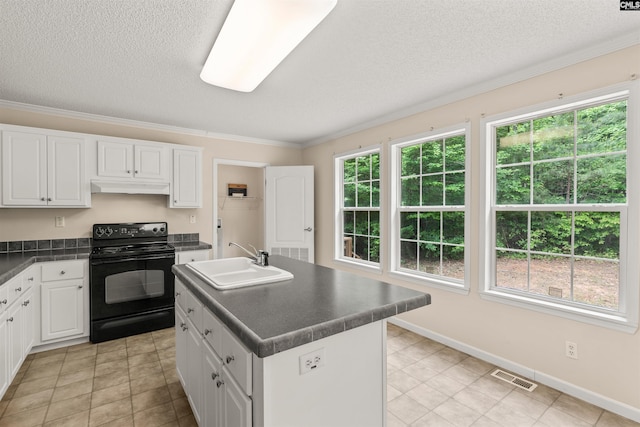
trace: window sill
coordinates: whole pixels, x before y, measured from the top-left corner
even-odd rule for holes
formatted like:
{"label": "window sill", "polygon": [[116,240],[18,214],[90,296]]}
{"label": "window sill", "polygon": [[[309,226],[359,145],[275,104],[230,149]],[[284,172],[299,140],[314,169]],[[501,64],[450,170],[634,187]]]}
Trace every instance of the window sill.
{"label": "window sill", "polygon": [[382,269],[380,265],[376,263],[372,263],[367,261],[352,261],[347,258],[334,258],[334,262],[340,265],[361,270],[369,273],[378,274],[382,275]]}
{"label": "window sill", "polygon": [[631,316],[626,317],[619,314],[609,314],[595,311],[584,308],[574,307],[556,303],[549,301],[545,301],[527,297],[522,295],[516,295],[494,290],[481,290],[480,293],[481,298],[494,302],[506,304],[568,319],[576,321],[619,331],[632,334],[638,329],[638,323],[637,318],[631,320]]}
{"label": "window sill", "polygon": [[464,295],[469,295],[469,289],[466,285],[443,280],[439,280],[434,278],[395,270],[397,271],[390,271],[389,276],[415,284],[423,286],[427,286]]}

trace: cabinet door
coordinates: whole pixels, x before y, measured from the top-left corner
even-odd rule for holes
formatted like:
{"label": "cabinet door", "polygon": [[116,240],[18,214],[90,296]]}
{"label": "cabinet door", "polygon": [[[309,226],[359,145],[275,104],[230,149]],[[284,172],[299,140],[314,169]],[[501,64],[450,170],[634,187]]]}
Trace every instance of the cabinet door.
{"label": "cabinet door", "polygon": [[202,425],[208,427],[220,427],[222,422],[221,405],[222,400],[221,395],[223,391],[222,386],[222,380],[221,376],[222,366],[221,362],[216,354],[211,349],[208,345],[203,345],[204,352],[203,369],[203,378],[204,382],[203,391],[203,398]]}
{"label": "cabinet door", "polygon": [[9,206],[35,206],[47,204],[47,163],[46,135],[17,132],[2,132],[2,204]]}
{"label": "cabinet door", "polygon": [[163,147],[142,145],[135,145],[134,150],[134,156],[135,162],[134,175],[136,178],[147,179],[161,179],[165,178],[165,170],[164,149]]}
{"label": "cabinet door", "polygon": [[186,384],[187,376],[187,346],[188,326],[186,320],[186,316],[179,305],[175,306],[176,323],[175,328],[176,332],[175,343],[176,351],[176,370],[180,381],[184,389],[187,390]]}
{"label": "cabinet door", "polygon": [[222,415],[223,419],[222,424],[223,427],[250,427],[252,424],[252,402],[242,391],[238,385],[231,379],[227,372],[225,367],[223,370],[223,386],[224,390],[222,395],[223,405]]}
{"label": "cabinet door", "polygon": [[87,206],[87,184],[85,178],[85,145],[83,140],[76,138],[59,137],[48,137],[48,142],[47,146],[48,152],[48,197],[50,206]]}
{"label": "cabinet door", "polygon": [[187,343],[187,395],[193,411],[194,416],[198,424],[201,425],[202,416],[203,372],[203,346],[202,339],[198,331],[189,318],[187,321],[188,326]]}
{"label": "cabinet door", "polygon": [[23,351],[23,340],[24,338],[22,333],[23,325],[23,311],[20,301],[16,301],[11,307],[9,307],[7,320],[8,348],[8,370],[9,378],[13,378],[18,371],[23,361],[24,356]]}
{"label": "cabinet door", "polygon": [[98,141],[98,175],[105,177],[114,177],[129,178],[133,177],[133,144],[116,142]]}
{"label": "cabinet door", "polygon": [[173,149],[173,185],[171,189],[170,207],[181,208],[197,208],[201,207],[202,186],[201,155],[201,151],[178,149]]}
{"label": "cabinet door", "polygon": [[22,348],[22,353],[24,358],[30,352],[34,342],[34,292],[32,287],[24,293],[21,303],[22,317],[22,333],[23,337]]}
{"label": "cabinet door", "polygon": [[8,364],[9,352],[7,316],[6,312],[0,310],[0,396],[3,396],[9,385],[9,379]]}
{"label": "cabinet door", "polygon": [[41,339],[43,341],[83,334],[84,330],[84,315],[83,280],[79,279],[50,282],[43,282],[41,286],[41,303],[42,307],[41,316]]}

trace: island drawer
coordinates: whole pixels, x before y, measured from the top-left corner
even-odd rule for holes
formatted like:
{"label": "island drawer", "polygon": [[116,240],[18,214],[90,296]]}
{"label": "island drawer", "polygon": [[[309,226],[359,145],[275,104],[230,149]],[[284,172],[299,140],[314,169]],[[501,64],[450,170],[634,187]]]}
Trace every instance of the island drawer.
{"label": "island drawer", "polygon": [[224,328],[222,324],[208,309],[203,309],[203,335],[206,341],[210,344],[212,348],[218,355],[222,355],[222,334]]}
{"label": "island drawer", "polygon": [[177,306],[179,306],[186,314],[186,301],[187,291],[185,286],[180,280],[176,279],[175,282],[175,302]]}
{"label": "island drawer", "polygon": [[203,305],[191,292],[187,291],[186,294],[186,308],[185,312],[187,316],[192,322],[198,331],[202,333],[203,329]]}
{"label": "island drawer", "polygon": [[75,260],[71,261],[59,261],[42,264],[42,282],[61,280],[65,280],[83,278],[84,276],[84,262],[80,260]]}
{"label": "island drawer", "polygon": [[248,396],[252,396],[252,352],[247,349],[227,328],[224,328],[222,336],[222,355],[223,363],[242,389]]}

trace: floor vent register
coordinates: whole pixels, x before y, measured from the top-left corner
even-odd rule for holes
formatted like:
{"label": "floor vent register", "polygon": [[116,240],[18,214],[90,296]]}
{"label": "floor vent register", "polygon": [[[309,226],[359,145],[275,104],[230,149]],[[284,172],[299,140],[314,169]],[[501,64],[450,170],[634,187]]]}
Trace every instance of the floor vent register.
{"label": "floor vent register", "polygon": [[513,375],[509,373],[499,369],[498,369],[491,374],[491,375],[496,378],[512,384],[520,388],[530,392],[534,390],[538,386],[535,384],[522,378]]}

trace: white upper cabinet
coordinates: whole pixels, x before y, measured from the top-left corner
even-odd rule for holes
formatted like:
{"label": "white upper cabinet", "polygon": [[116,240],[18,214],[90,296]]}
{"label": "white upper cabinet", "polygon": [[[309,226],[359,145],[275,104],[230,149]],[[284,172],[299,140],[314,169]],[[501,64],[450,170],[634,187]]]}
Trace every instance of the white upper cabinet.
{"label": "white upper cabinet", "polygon": [[160,180],[167,180],[167,173],[165,147],[161,144],[140,144],[129,142],[119,142],[98,140],[98,169],[97,173],[99,177]]}
{"label": "white upper cabinet", "polygon": [[2,205],[21,207],[39,206],[90,207],[89,185],[86,175],[85,141],[81,138],[14,131],[2,131]]}
{"label": "white upper cabinet", "polygon": [[178,148],[173,149],[173,180],[169,202],[169,206],[173,208],[200,208],[202,205],[202,157],[200,149]]}

